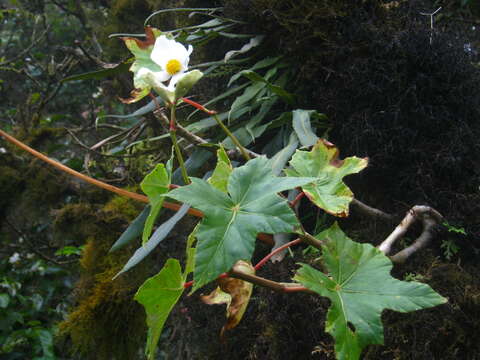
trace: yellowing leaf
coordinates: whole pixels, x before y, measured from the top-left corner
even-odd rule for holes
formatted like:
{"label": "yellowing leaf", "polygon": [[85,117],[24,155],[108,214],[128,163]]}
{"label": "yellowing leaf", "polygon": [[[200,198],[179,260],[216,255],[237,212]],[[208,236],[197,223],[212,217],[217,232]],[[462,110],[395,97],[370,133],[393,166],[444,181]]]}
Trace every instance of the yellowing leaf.
{"label": "yellowing leaf", "polygon": [[339,151],[334,145],[325,140],[319,140],[312,149],[311,151],[305,151],[297,150],[289,164],[294,168],[285,170],[285,172],[288,176],[307,177],[317,177],[316,181],[302,186],[302,189],[306,195],[313,203],[327,212],[335,216],[344,217],[348,216],[349,210],[349,204],[353,198],[353,192],[343,183],[342,178],[350,174],[357,173],[366,167],[368,163],[368,158],[349,157],[342,160],[339,159]]}
{"label": "yellowing leaf", "polygon": [[[216,304],[226,304],[227,306],[226,314],[227,320],[226,324],[222,328],[220,336],[223,337],[225,331],[236,327],[242,318],[245,312],[249,302],[253,288],[253,284],[239,279],[227,277],[218,279],[219,286],[214,291],[208,295],[201,297],[202,301],[209,305]],[[249,262],[243,261],[238,261],[233,268],[244,273],[253,275],[255,274],[255,270]]]}
{"label": "yellowing leaf", "polygon": [[125,103],[132,103],[140,100],[147,95],[148,95],[152,87],[150,83],[145,77],[146,71],[155,73],[162,70],[160,66],[159,66],[151,60],[150,56],[154,46],[156,38],[162,34],[160,30],[150,27],[145,27],[146,40],[141,40],[137,38],[129,37],[123,37],[122,39],[127,47],[135,56],[135,60],[129,69],[134,75],[134,85],[135,89],[130,94],[131,98],[121,100]]}

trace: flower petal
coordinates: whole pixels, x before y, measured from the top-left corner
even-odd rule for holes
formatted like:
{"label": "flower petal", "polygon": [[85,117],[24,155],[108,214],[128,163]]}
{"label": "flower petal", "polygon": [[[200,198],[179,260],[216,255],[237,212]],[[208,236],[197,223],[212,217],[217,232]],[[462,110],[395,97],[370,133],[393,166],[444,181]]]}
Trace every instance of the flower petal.
{"label": "flower petal", "polygon": [[190,45],[188,50],[181,44],[173,40],[169,39],[164,35],[162,35],[157,38],[153,49],[151,55],[151,60],[160,66],[165,69],[167,64],[169,60],[176,59],[181,63],[182,67],[181,71],[185,71],[188,66],[189,58],[190,53],[193,51],[193,47]]}

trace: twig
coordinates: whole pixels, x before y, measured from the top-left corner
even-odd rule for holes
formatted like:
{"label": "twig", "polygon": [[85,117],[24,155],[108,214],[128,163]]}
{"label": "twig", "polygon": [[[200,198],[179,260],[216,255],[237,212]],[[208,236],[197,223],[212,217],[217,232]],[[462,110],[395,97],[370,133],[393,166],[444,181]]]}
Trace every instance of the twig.
{"label": "twig", "polygon": [[[190,132],[183,127],[179,124],[177,122],[176,126],[178,134],[184,138],[191,143],[197,145],[203,145],[208,144],[208,142],[202,138]],[[165,114],[161,109],[158,109],[154,111],[154,116],[166,126],[168,127],[170,122],[166,115]]]}
{"label": "twig", "polygon": [[187,171],[181,150],[178,144],[176,136],[176,130],[177,132],[176,123],[176,109],[175,105],[171,106],[169,131],[172,142],[178,162],[180,167],[183,180],[185,185],[192,183],[187,173]]}
{"label": "twig", "polygon": [[19,236],[23,239],[24,239],[28,246],[29,250],[36,254],[43,259],[49,262],[53,263],[57,265],[64,265],[72,263],[79,261],[77,260],[57,261],[57,260],[48,256],[44,254],[40,251],[38,249],[38,245],[34,245],[28,236],[27,236],[20,230],[9,221],[8,218],[5,218],[5,221],[8,226]]}
{"label": "twig", "polygon": [[[60,170],[96,186],[117,194],[119,195],[128,197],[141,202],[148,203],[148,197],[143,195],[131,192],[105,183],[85,175],[70,168],[56,161],[49,158],[43,154],[33,149],[11,136],[0,129],[0,135],[4,137],[8,141],[28,152],[36,157]],[[173,203],[165,202],[162,204],[166,208],[177,211],[181,205]],[[203,217],[203,213],[194,209],[189,209],[189,214],[198,217]]]}
{"label": "twig", "polygon": [[413,244],[400,251],[389,258],[396,263],[403,263],[413,254],[419,250],[427,246],[435,234],[434,228],[444,220],[443,216],[436,210],[428,206],[421,206],[417,205],[410,209],[404,218],[394,230],[377,248],[386,255],[387,255],[391,252],[393,244],[399,239],[403,237],[412,224],[417,221],[421,221],[423,225],[423,230],[419,237],[415,240]]}
{"label": "twig", "polygon": [[443,7],[439,7],[438,9],[431,13],[424,13],[420,12],[421,15],[428,16],[430,17],[430,32],[431,30],[430,37],[430,45],[432,45],[433,39],[434,21],[434,17],[442,8]]}
{"label": "twig", "polygon": [[295,207],[299,202],[305,195],[305,194],[302,190],[295,198],[294,200],[289,203],[290,207],[295,208]]}
{"label": "twig", "polygon": [[28,46],[17,54],[17,55],[10,59],[0,62],[0,66],[4,66],[19,59],[30,51],[33,47],[39,43],[48,32],[50,29],[50,24],[39,37],[35,40]]}
{"label": "twig", "polygon": [[[105,183],[80,173],[56,161],[49,158],[43,154],[31,148],[25,144],[4,132],[4,131],[0,129],[0,136],[3,136],[6,140],[28,152],[34,156],[62,171],[67,173],[91,184],[122,196],[128,197],[141,202],[148,203],[149,201],[147,196],[131,192]],[[273,245],[272,235],[261,233],[257,235],[257,239],[258,239],[270,245]],[[181,205],[164,201],[162,206],[171,210],[177,211],[180,209]],[[202,218],[204,214],[200,211],[192,208],[190,208],[187,214],[197,217]]]}
{"label": "twig", "polygon": [[394,216],[378,209],[369,206],[358,200],[354,198],[351,202],[351,206],[352,204],[357,210],[365,215],[381,220],[390,222],[394,220],[395,218]]}
{"label": "twig", "polygon": [[220,119],[217,114],[212,114],[213,118],[215,119],[217,123],[232,141],[239,150],[246,161],[250,160],[251,158],[249,154],[237,138]]}
{"label": "twig", "polygon": [[323,243],[322,241],[317,239],[313,236],[306,232],[302,233],[304,234],[299,234],[300,239],[305,243],[321,250]]}
{"label": "twig", "polygon": [[[66,130],[71,137],[76,141],[78,145],[88,151],[97,155],[105,157],[124,158],[131,157],[135,157],[135,155],[133,155],[127,154],[123,155],[105,154],[98,151],[94,150],[94,146],[90,147],[82,142],[74,133],[67,128],[66,129]],[[113,135],[114,138],[117,135]],[[108,139],[112,137],[107,138]]]}

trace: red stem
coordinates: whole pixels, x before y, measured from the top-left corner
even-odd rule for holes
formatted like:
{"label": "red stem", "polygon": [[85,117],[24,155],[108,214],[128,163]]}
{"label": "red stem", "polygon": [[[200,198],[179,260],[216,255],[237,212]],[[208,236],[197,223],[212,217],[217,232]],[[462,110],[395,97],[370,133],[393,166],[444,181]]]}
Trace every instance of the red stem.
{"label": "red stem", "polygon": [[182,98],[182,102],[183,101],[188,104],[210,115],[216,114],[217,112],[213,110],[209,110],[207,109],[202,105],[198,103],[187,98]]}
{"label": "red stem", "polygon": [[259,262],[254,267],[257,272],[271,257],[285,249],[289,247],[297,244],[301,242],[302,242],[302,240],[298,238],[298,239],[292,241],[286,244],[285,244],[278,248],[273,251],[266,256]]}
{"label": "red stem", "polygon": [[303,191],[299,193],[294,200],[290,202],[290,206],[293,208],[305,195],[305,194]]}
{"label": "red stem", "polygon": [[296,286],[294,287],[285,287],[283,291],[288,293],[289,292],[301,292],[309,290],[308,288],[301,286]]}
{"label": "red stem", "polygon": [[[149,203],[148,197],[144,195],[139,194],[128,191],[103,182],[90,177],[72,169],[60,163],[33,149],[0,129],[0,136],[9,142],[26,151],[43,161],[60,170],[84,181],[96,186],[117,194],[123,196],[145,203]],[[273,241],[272,236],[268,234],[260,233],[257,238],[267,244],[273,245]],[[182,205],[165,201],[164,201],[162,206],[171,210],[178,211]],[[192,208],[187,211],[190,215],[201,218],[203,217],[203,212]]]}

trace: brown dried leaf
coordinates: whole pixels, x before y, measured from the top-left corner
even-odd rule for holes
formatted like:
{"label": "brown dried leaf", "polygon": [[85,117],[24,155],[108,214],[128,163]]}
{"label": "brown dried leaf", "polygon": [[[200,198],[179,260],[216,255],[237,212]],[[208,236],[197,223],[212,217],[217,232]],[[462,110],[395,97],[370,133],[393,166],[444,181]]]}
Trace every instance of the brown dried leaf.
{"label": "brown dried leaf", "polygon": [[[227,309],[226,313],[227,321],[221,331],[220,336],[223,337],[225,331],[233,328],[238,325],[244,314],[249,302],[253,288],[253,284],[239,279],[227,277],[218,280],[219,286],[212,292],[208,295],[201,296],[201,300],[205,303],[210,305],[217,304],[227,304]],[[236,270],[249,274],[255,274],[255,270],[252,265],[248,262],[241,260],[234,265]]]}

